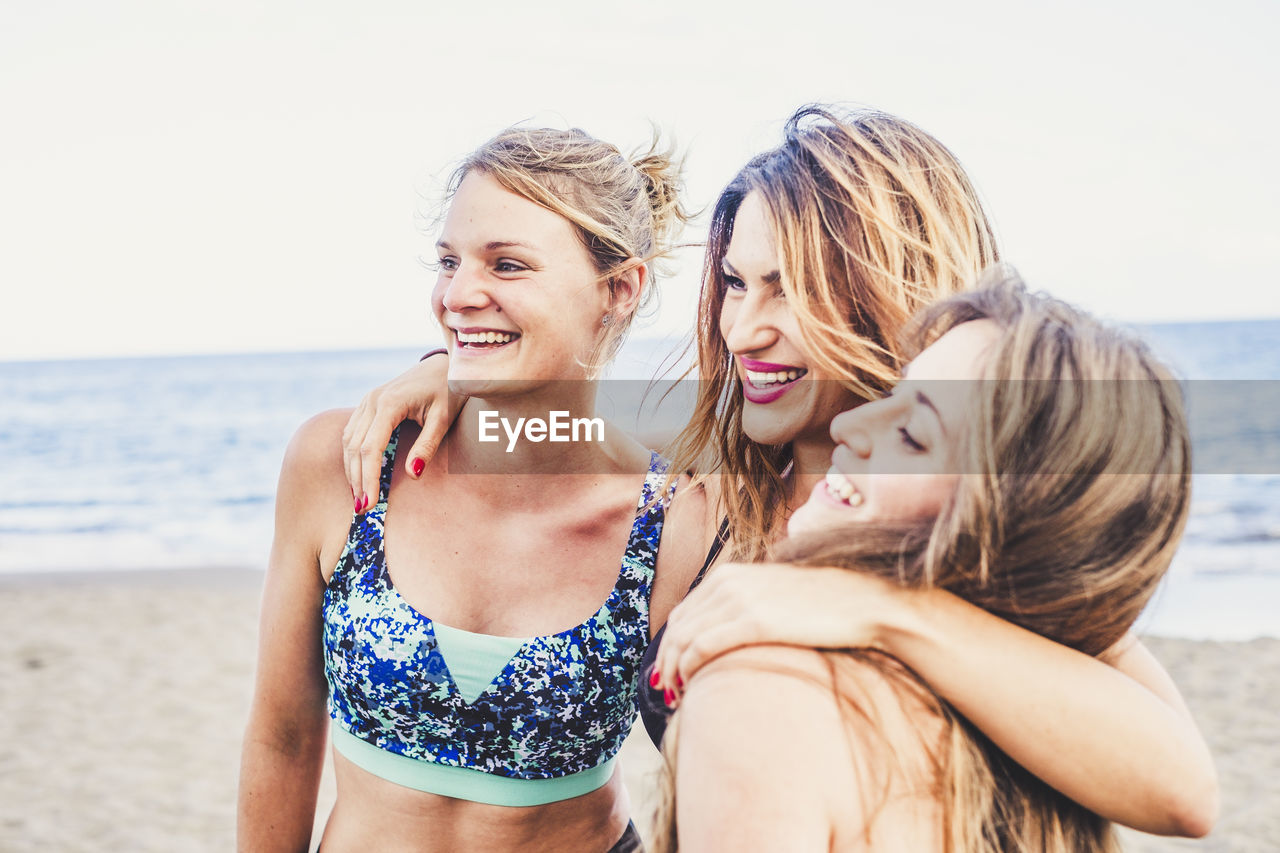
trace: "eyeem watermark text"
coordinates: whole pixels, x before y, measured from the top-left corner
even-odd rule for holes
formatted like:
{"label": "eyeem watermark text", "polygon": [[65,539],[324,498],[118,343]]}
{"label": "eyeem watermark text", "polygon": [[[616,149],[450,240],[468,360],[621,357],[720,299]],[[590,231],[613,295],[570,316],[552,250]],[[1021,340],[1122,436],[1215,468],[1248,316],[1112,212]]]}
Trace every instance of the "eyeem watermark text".
{"label": "eyeem watermark text", "polygon": [[511,453],[522,434],[525,440],[537,443],[545,440],[552,442],[604,441],[604,420],[600,418],[571,418],[568,411],[557,410],[549,412],[547,421],[540,418],[518,418],[513,425],[507,418],[501,417],[497,411],[487,410],[479,413],[479,423],[478,438],[480,442],[498,442],[502,439],[498,431],[499,424],[507,437],[506,453]]}

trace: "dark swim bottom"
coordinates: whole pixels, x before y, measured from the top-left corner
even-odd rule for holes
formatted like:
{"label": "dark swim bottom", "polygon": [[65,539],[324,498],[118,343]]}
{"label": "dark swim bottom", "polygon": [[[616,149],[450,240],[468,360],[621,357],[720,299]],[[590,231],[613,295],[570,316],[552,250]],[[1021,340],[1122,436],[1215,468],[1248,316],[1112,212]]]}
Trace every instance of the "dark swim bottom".
{"label": "dark swim bottom", "polygon": [[643,846],[641,838],[633,822],[629,822],[628,826],[618,841],[610,848],[609,853],[643,853]]}

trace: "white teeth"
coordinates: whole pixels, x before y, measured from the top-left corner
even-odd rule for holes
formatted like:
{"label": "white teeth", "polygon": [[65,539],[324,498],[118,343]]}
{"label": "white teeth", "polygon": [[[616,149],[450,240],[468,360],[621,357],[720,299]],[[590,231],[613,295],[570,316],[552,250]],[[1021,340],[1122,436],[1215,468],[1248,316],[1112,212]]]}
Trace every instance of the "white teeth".
{"label": "white teeth", "polygon": [[515,335],[492,331],[472,333],[466,333],[459,331],[456,334],[458,342],[466,344],[505,343],[509,342],[514,339]]}
{"label": "white teeth", "polygon": [[804,374],[804,370],[793,370],[774,372],[764,372],[747,370],[746,374],[749,382],[758,387],[794,381]]}
{"label": "white teeth", "polygon": [[827,473],[825,483],[828,493],[845,503],[853,507],[859,507],[864,501],[863,496],[844,475],[833,471]]}

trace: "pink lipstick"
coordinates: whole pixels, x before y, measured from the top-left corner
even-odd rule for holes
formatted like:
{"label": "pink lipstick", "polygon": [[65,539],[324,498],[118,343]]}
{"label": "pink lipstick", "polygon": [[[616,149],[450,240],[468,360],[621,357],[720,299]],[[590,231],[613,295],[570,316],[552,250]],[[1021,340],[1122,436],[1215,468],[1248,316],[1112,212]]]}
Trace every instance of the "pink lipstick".
{"label": "pink lipstick", "polygon": [[768,404],[778,399],[792,387],[807,373],[807,369],[801,367],[761,361],[739,356],[738,361],[741,367],[740,376],[743,386],[743,393],[748,401],[757,404]]}

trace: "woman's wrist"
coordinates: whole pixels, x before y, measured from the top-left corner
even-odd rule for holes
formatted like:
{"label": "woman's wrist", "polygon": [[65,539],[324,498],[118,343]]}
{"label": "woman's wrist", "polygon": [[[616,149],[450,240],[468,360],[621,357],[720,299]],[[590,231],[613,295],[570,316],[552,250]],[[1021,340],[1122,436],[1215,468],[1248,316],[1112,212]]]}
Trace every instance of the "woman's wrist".
{"label": "woman's wrist", "polygon": [[906,662],[917,655],[931,643],[936,642],[935,631],[937,618],[941,617],[945,602],[939,599],[948,596],[944,591],[933,589],[910,589],[891,584],[879,606],[875,608],[874,622],[872,626],[873,640],[876,649]]}

